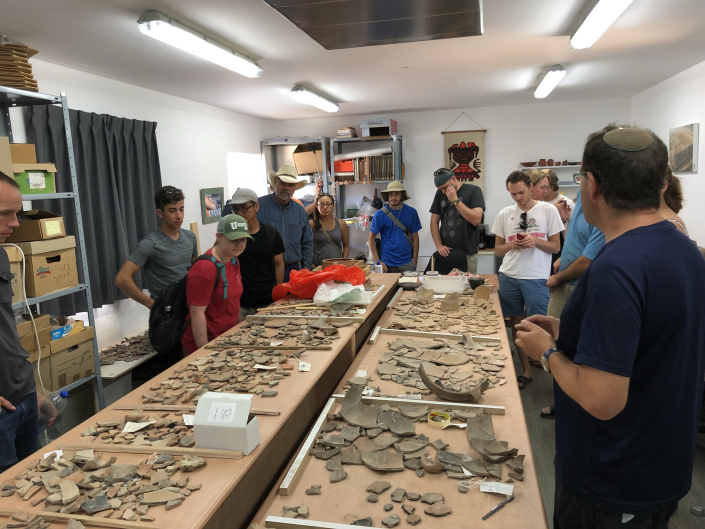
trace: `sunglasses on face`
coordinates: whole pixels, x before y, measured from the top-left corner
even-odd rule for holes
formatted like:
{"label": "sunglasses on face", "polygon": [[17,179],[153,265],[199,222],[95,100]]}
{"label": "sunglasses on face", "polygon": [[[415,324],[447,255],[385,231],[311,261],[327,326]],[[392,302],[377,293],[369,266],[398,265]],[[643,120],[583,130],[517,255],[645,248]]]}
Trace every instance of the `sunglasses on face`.
{"label": "sunglasses on face", "polygon": [[519,225],[519,229],[525,231],[527,230],[527,213],[525,212],[520,215],[521,221]]}

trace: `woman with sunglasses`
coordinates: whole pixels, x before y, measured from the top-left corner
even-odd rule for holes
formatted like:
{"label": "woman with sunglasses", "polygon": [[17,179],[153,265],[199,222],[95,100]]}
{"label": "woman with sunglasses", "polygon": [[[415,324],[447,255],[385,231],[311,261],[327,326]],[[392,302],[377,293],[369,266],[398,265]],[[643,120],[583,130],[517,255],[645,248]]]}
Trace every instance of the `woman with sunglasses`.
{"label": "woman with sunglasses", "polygon": [[309,221],[313,234],[313,267],[321,266],[323,259],[338,258],[347,258],[349,254],[349,240],[347,223],[333,216],[335,202],[333,196],[327,193],[320,193],[315,202],[316,206],[313,215],[313,219]]}

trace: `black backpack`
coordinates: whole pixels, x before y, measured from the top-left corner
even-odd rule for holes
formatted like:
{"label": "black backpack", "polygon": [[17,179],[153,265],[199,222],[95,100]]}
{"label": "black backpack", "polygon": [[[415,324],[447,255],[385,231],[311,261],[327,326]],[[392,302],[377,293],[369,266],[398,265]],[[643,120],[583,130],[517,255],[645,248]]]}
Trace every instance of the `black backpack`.
{"label": "black backpack", "polygon": [[[186,296],[187,274],[180,279],[167,285],[158,296],[150,310],[149,323],[149,339],[152,346],[159,356],[181,356],[181,339],[187,327],[186,318],[188,311]],[[209,255],[201,255],[194,262],[205,260],[210,261],[218,267],[219,263],[215,258]],[[218,286],[221,274],[217,270],[214,290]]]}

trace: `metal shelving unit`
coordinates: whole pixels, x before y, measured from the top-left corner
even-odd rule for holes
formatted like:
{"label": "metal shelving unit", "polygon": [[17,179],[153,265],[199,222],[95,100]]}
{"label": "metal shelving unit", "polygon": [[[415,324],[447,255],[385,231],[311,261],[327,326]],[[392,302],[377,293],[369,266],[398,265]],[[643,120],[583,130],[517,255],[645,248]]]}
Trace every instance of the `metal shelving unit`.
{"label": "metal shelving unit", "polygon": [[[75,208],[77,224],[77,239],[83,273],[84,283],[79,285],[27,300],[30,305],[34,305],[78,292],[85,292],[89,325],[95,328],[94,313],[88,268],[86,248],[78,186],[77,181],[75,159],[69,117],[69,111],[66,94],[62,93],[58,96],[37,93],[5,87],[0,87],[0,109],[2,116],[0,123],[0,135],[4,135],[9,137],[10,142],[14,142],[9,109],[13,107],[21,107],[43,105],[58,105],[62,108],[71,176],[72,192],[67,192],[48,194],[23,195],[23,201],[42,200],[72,200]],[[63,389],[68,391],[89,382],[94,381],[94,397],[96,411],[104,408],[105,404],[102,380],[100,372],[100,364],[97,338],[94,333],[93,343],[94,351],[95,373],[70,384]],[[24,301],[13,304],[13,309],[20,308],[25,305]]]}
{"label": "metal shelving unit", "polygon": [[[266,171],[265,149],[269,147],[271,155],[273,170],[278,170],[280,165],[277,152],[277,147],[288,146],[295,146],[312,143],[319,144],[321,148],[322,160],[326,160],[329,158],[328,149],[329,138],[325,137],[275,137],[260,141],[260,146],[263,163]],[[323,179],[324,185],[324,191],[328,192],[329,187],[330,173],[325,163],[320,174]],[[268,182],[267,174],[265,173],[266,182]]]}
{"label": "metal shelving unit", "polygon": [[[339,218],[344,218],[346,208],[345,201],[346,189],[349,184],[335,182],[335,172],[334,159],[336,154],[343,154],[345,145],[357,144],[358,149],[365,143],[387,142],[391,142],[393,161],[394,176],[393,180],[402,180],[402,174],[403,153],[402,144],[402,136],[397,134],[389,136],[362,138],[330,138],[330,147],[331,182],[336,188],[336,204],[337,214]],[[351,182],[351,184],[360,185],[377,185],[390,182],[392,180],[373,180],[375,181],[355,182]]]}

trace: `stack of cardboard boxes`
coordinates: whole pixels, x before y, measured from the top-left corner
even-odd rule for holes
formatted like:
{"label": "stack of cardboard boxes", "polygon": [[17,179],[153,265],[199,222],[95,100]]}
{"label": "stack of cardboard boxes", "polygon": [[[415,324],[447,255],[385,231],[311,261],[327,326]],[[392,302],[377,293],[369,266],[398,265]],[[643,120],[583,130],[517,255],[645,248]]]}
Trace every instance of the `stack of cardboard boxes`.
{"label": "stack of cardboard boxes", "polygon": [[[33,298],[78,285],[76,261],[76,242],[73,236],[66,236],[63,219],[60,215],[40,210],[32,210],[19,214],[20,225],[5,242],[18,245],[21,251],[13,246],[4,246],[10,261],[11,271],[14,275],[13,284],[13,304],[24,300],[23,285],[28,298]],[[31,321],[23,319],[18,320],[17,328],[21,343],[28,353],[35,369],[35,376],[39,385],[37,373],[41,371],[41,379],[46,390],[55,391],[94,372],[93,345],[94,329],[76,325],[68,329],[56,325],[52,326],[48,315],[35,316],[36,335]],[[42,192],[47,193],[55,192],[54,176],[55,168],[51,171],[44,171],[40,168],[51,164],[36,164],[36,157],[33,145],[23,145],[16,149],[7,142],[7,138],[0,137],[0,170],[14,176],[20,185],[22,194],[34,194],[21,187],[24,181],[28,189],[32,189],[32,174],[38,170],[37,181],[51,179],[51,185],[45,185]],[[10,173],[6,172],[8,157],[10,161]],[[33,159],[35,163],[14,163]],[[24,253],[24,277],[22,262]]]}

